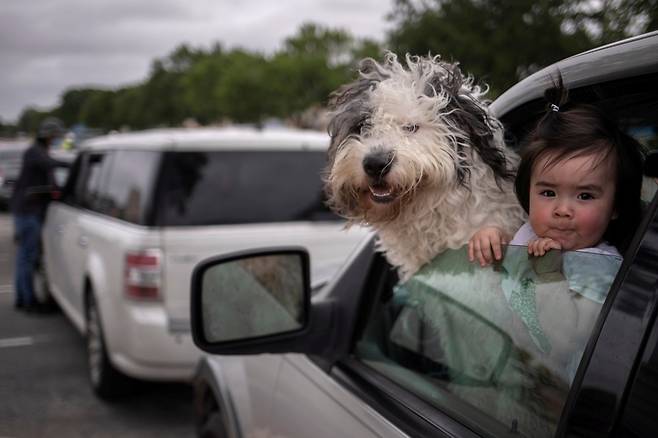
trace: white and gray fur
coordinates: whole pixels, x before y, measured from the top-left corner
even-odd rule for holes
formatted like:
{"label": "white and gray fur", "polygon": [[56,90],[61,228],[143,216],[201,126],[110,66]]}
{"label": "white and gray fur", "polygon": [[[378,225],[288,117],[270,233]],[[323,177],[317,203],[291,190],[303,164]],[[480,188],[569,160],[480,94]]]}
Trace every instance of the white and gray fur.
{"label": "white and gray fur", "polygon": [[370,58],[361,61],[358,80],[338,88],[330,97],[332,116],[329,126],[331,141],[325,187],[331,208],[351,222],[370,225],[378,232],[379,246],[391,264],[397,267],[402,278],[407,278],[444,249],[462,247],[482,226],[496,226],[513,235],[526,217],[514,194],[512,177],[519,158],[504,146],[501,123],[490,115],[482,98],[486,91],[475,85],[473,79],[462,74],[457,64],[444,62],[438,56],[424,57],[406,56],[406,67],[390,52],[381,64]]}

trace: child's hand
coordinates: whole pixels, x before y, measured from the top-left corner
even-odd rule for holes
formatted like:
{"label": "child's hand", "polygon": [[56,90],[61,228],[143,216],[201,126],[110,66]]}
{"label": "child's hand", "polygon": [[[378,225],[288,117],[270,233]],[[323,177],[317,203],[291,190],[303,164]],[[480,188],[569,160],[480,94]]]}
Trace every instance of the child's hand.
{"label": "child's hand", "polygon": [[534,240],[533,240],[528,243],[528,253],[534,256],[542,256],[551,249],[561,250],[561,245],[556,241],[550,238],[539,238]]}
{"label": "child's hand", "polygon": [[501,260],[503,255],[502,247],[508,243],[508,237],[501,229],[494,227],[485,227],[475,233],[468,243],[468,251],[469,261],[473,262],[477,259],[482,267],[494,263],[494,260]]}

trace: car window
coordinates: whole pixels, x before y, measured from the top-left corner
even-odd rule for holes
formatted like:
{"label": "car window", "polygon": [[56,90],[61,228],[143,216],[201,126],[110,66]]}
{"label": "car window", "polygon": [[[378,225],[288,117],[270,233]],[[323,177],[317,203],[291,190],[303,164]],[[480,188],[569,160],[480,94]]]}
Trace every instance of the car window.
{"label": "car window", "polygon": [[443,252],[407,281],[382,291],[356,344],[355,355],[359,360],[485,436],[510,432],[529,437],[553,436],[582,355],[609,289],[621,264],[621,257],[585,252],[550,252],[542,258],[529,258],[525,246],[508,246],[503,262],[484,268],[469,262],[465,248]]}
{"label": "car window", "polygon": [[84,154],[79,154],[73,163],[69,171],[62,190],[62,201],[68,204],[75,205],[79,204],[79,199],[76,198],[76,187],[80,185],[81,176],[80,174],[83,162],[85,158]]}
{"label": "car window", "polygon": [[77,197],[82,207],[97,211],[101,209],[100,201],[102,200],[100,195],[105,186],[103,181],[108,173],[110,164],[109,161],[110,154],[106,153],[91,153],[86,156],[83,174],[79,181],[77,188]]}
{"label": "car window", "polygon": [[155,151],[119,150],[114,153],[112,166],[106,181],[97,201],[101,212],[113,217],[137,224],[145,224],[149,205],[157,171],[160,161],[161,153]]}
{"label": "car window", "polygon": [[225,224],[337,219],[324,204],[321,173],[326,161],[326,153],[322,151],[200,151],[196,152],[170,152],[165,154],[158,198],[156,205],[156,224],[163,226]]}
{"label": "car window", "polygon": [[[573,101],[594,104],[603,109],[609,117],[615,121],[623,131],[636,139],[648,150],[658,150],[658,89],[654,86],[658,79],[658,72],[640,76],[601,83],[592,86],[570,89],[570,97]],[[501,117],[505,128],[506,143],[514,149],[519,150],[530,131],[537,121],[545,112],[546,104],[542,98],[520,106]],[[642,200],[647,204],[651,202],[658,187],[652,178],[644,178],[642,190]]]}

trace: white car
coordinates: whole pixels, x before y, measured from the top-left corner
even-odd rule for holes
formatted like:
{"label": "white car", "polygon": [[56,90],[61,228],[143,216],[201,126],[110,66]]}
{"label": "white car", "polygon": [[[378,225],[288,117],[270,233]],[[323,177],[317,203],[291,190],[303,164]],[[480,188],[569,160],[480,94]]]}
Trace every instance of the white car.
{"label": "white car", "polygon": [[49,205],[43,232],[44,261],[47,281],[51,294],[76,327],[87,336],[91,384],[98,395],[107,398],[123,392],[129,377],[153,380],[189,380],[201,354],[190,338],[190,278],[193,266],[210,255],[266,245],[302,245],[310,251],[314,267],[324,272],[337,269],[367,232],[362,229],[344,230],[344,224],[324,206],[321,175],[329,140],[326,133],[282,129],[262,130],[245,128],[187,130],[181,129],[158,130],[96,137],[83,144],[60,200]]}

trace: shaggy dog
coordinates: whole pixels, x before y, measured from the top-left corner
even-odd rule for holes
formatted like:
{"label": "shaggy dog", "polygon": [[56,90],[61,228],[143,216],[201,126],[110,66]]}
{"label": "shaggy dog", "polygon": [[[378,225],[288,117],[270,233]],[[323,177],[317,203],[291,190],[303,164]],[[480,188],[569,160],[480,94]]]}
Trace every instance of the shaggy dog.
{"label": "shaggy dog", "polygon": [[332,209],[353,223],[369,224],[379,233],[378,245],[392,265],[396,266],[402,279],[406,279],[444,249],[462,247],[482,226],[496,226],[513,235],[526,217],[513,192],[513,175],[518,158],[503,145],[501,123],[491,116],[481,98],[487,92],[476,85],[471,77],[464,77],[457,65],[441,61],[439,57],[406,57],[406,69],[393,53],[388,53],[381,64],[370,58],[361,61],[359,79],[336,90],[330,97],[331,118],[328,129],[331,139],[325,189]]}

